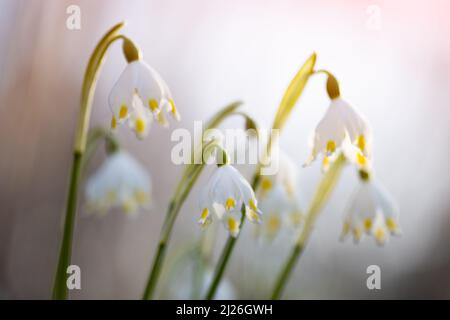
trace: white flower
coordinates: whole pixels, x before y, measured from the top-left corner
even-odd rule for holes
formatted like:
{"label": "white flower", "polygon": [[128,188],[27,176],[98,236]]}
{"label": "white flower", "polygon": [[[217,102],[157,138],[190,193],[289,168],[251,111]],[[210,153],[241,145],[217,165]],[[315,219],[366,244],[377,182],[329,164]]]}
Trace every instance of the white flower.
{"label": "white flower", "polygon": [[244,207],[246,217],[253,222],[260,222],[261,211],[257,208],[257,201],[252,188],[242,175],[235,168],[228,164],[224,164],[217,169],[212,175],[209,181],[202,191],[200,198],[200,205],[201,215],[198,221],[200,225],[205,226],[209,224],[211,220],[211,214],[213,211],[223,223],[231,236],[235,237],[239,234],[242,208]]}
{"label": "white flower", "polygon": [[303,214],[299,204],[298,198],[296,194],[292,195],[287,194],[281,184],[277,184],[262,198],[260,198],[260,207],[264,214],[261,224],[256,227],[256,235],[263,238],[263,239],[272,240],[277,236],[284,227],[296,230],[300,225],[303,219]]}
{"label": "white flower", "polygon": [[263,221],[257,228],[257,234],[272,240],[278,233],[283,226],[291,227],[295,229],[300,225],[303,215],[300,208],[297,190],[298,190],[298,169],[294,161],[283,151],[279,151],[278,154],[273,154],[278,156],[279,169],[275,175],[266,175],[261,177],[261,186],[258,191],[258,197],[261,209],[265,214]]}
{"label": "white flower", "polygon": [[278,161],[278,169],[276,173],[272,175],[267,175],[261,176],[261,191],[259,195],[258,193],[258,198],[262,198],[272,189],[274,185],[280,184],[284,190],[286,194],[290,196],[294,196],[297,187],[299,171],[295,162],[284,151],[280,150],[277,153],[273,152],[272,158],[274,161]]}
{"label": "white flower", "polygon": [[118,124],[128,121],[129,125],[140,139],[147,134],[152,117],[155,117],[158,122],[163,125],[168,125],[165,117],[161,110],[166,109],[175,119],[179,120],[180,116],[176,108],[169,89],[164,81],[158,73],[151,67],[141,60],[136,60],[128,64],[111,91],[109,98],[109,104],[113,114],[111,125],[112,129],[116,128]]}
{"label": "white flower", "polygon": [[323,160],[323,169],[327,169],[330,163],[336,158],[338,151],[344,151],[349,160],[355,163],[362,169],[367,169],[369,165],[369,161],[371,156],[372,140],[371,130],[365,118],[361,115],[345,101],[341,98],[331,99],[331,103],[324,116],[316,127],[311,143],[312,151],[310,156],[306,163],[306,166],[316,159],[317,155],[321,153],[324,155]]}
{"label": "white flower", "polygon": [[398,209],[394,200],[381,185],[372,180],[368,180],[361,183],[360,187],[357,191],[351,203],[347,216],[345,217],[342,235],[342,240],[351,232],[356,242],[360,240],[364,232],[369,235],[373,235],[378,244],[383,245],[388,238],[388,233],[398,236],[401,232],[398,222]]}
{"label": "white flower", "polygon": [[135,213],[139,207],[144,207],[149,203],[151,194],[151,181],[148,173],[143,166],[139,163],[130,155],[123,151],[117,151],[108,157],[101,166],[88,180],[85,194],[87,202],[88,209],[102,213],[106,213],[110,209],[114,207],[122,207],[126,213]]}

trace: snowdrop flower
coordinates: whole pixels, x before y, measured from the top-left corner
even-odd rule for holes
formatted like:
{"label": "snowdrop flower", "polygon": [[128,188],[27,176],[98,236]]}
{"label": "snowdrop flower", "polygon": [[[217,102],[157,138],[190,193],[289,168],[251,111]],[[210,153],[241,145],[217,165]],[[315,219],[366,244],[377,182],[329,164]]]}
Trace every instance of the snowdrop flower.
{"label": "snowdrop flower", "polygon": [[116,151],[108,157],[97,171],[88,180],[86,190],[86,196],[88,209],[102,213],[106,213],[110,209],[114,207],[121,207],[127,213],[135,213],[139,207],[144,207],[150,202],[151,188],[151,181],[148,173],[143,166],[139,163],[129,154],[123,151]]}
{"label": "snowdrop flower", "polygon": [[365,118],[361,115],[343,99],[338,96],[331,100],[330,106],[322,119],[316,127],[311,143],[312,152],[305,165],[308,165],[315,160],[318,154],[323,153],[323,162],[322,166],[324,170],[327,170],[330,164],[336,157],[339,151],[343,151],[349,160],[357,164],[359,168],[367,170],[371,154],[372,142],[372,137],[370,128]]}
{"label": "snowdrop flower", "polygon": [[285,191],[281,185],[277,184],[272,189],[264,198],[260,198],[260,208],[265,213],[261,223],[261,224],[256,227],[256,235],[264,239],[273,240],[280,232],[283,228],[295,230],[299,227],[303,219],[303,214],[299,204],[298,197],[295,195],[289,196]]}
{"label": "snowdrop flower", "polygon": [[179,120],[180,116],[175,105],[168,87],[165,82],[157,72],[138,57],[135,61],[130,61],[114,86],[109,97],[109,104],[113,114],[111,122],[111,128],[115,129],[118,125],[127,121],[129,125],[135,132],[138,138],[146,137],[149,127],[153,116],[161,125],[166,126],[167,122],[162,110],[164,109],[176,119]]}
{"label": "snowdrop flower", "polygon": [[299,172],[295,163],[284,151],[280,151],[274,156],[278,156],[279,164],[279,169],[276,174],[263,176],[261,178],[261,186],[258,192],[258,198],[260,201],[260,208],[265,213],[265,217],[262,222],[257,228],[257,234],[269,239],[273,239],[278,233],[283,226],[297,228],[301,223],[303,214],[300,208],[297,190]]}
{"label": "snowdrop flower", "polygon": [[358,242],[364,233],[374,236],[376,242],[380,245],[384,244],[388,238],[388,233],[398,236],[401,232],[398,222],[398,209],[396,204],[393,199],[382,186],[371,179],[367,179],[362,182],[352,201],[347,215],[345,219],[342,234],[342,240],[351,232],[355,241]]}
{"label": "snowdrop flower", "polygon": [[213,211],[223,223],[231,236],[235,237],[239,234],[242,208],[244,208],[246,217],[253,222],[260,222],[262,213],[258,208],[256,198],[252,188],[242,175],[235,168],[228,164],[224,164],[217,169],[211,176],[209,181],[202,191],[200,198],[200,205],[201,215],[198,221],[200,225],[205,226],[211,222],[211,214]]}

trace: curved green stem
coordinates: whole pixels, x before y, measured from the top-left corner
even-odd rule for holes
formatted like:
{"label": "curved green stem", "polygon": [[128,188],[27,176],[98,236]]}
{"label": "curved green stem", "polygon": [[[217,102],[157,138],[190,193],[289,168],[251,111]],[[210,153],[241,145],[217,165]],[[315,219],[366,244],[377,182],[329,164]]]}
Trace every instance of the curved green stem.
{"label": "curved green stem", "polygon": [[291,253],[283,267],[278,277],[273,290],[271,298],[274,300],[280,298],[287,282],[302,252],[305,247],[313,228],[314,224],[321,209],[326,203],[338,180],[341,171],[345,163],[345,157],[341,154],[331,166],[330,168],[321,180],[306,216],[306,220],[301,233],[295,243]]}
{"label": "curved green stem", "polygon": [[71,259],[72,243],[76,212],[79,181],[81,168],[85,151],[93,97],[100,68],[108,47],[116,40],[120,38],[116,34],[123,26],[123,22],[112,28],[100,41],[93,53],[88,64],[84,79],[82,91],[80,111],[76,136],[73,159],[71,168],[70,185],[68,192],[66,207],[66,213],[64,223],[63,235],[55,277],[52,295],[53,299],[67,299],[66,271]]}
{"label": "curved green stem", "polygon": [[90,160],[93,154],[97,148],[100,140],[105,140],[106,146],[106,150],[107,154],[111,154],[119,150],[120,148],[119,142],[117,140],[111,133],[110,131],[102,127],[97,127],[89,131],[89,133],[81,167],[81,172],[85,171],[85,167]]}

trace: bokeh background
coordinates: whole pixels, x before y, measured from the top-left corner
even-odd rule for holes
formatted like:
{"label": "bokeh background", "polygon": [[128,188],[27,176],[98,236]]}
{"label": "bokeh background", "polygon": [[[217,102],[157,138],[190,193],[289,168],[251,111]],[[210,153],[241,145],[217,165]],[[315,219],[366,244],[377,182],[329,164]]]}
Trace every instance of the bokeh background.
{"label": "bokeh background", "polygon": [[[129,21],[124,32],[139,44],[146,60],[167,80],[183,119],[166,130],[155,126],[146,140],[138,142],[129,130],[120,130],[119,139],[151,172],[154,184],[154,204],[152,209],[131,220],[117,210],[103,218],[85,217],[81,198],[74,242],[73,262],[82,269],[82,290],[71,292],[71,299],[139,299],[144,286],[168,200],[180,175],[181,167],[170,163],[171,131],[178,127],[192,129],[194,120],[205,120],[221,107],[237,99],[245,101],[245,110],[254,115],[262,125],[269,125],[286,86],[306,58],[315,50],[318,55],[317,67],[331,70],[340,79],[342,95],[369,118],[375,134],[375,166],[378,177],[399,201],[403,237],[393,239],[382,249],[370,238],[358,245],[338,241],[346,203],[357,185],[355,171],[348,168],[318,221],[313,236],[286,290],[285,298],[370,298],[450,298],[450,241],[449,162],[450,40],[449,2],[445,1],[382,0],[314,1],[206,1],[122,1],[0,0],[0,297],[8,299],[49,298],[61,232],[61,225],[83,74],[90,54],[104,32],[119,21]],[[266,298],[281,262],[289,252],[290,240],[277,241],[270,245],[258,245],[251,236],[251,228],[245,228],[227,271],[227,279],[239,298]],[[308,153],[307,138],[328,105],[323,76],[315,76],[309,83],[283,134],[281,145],[301,166]],[[112,49],[104,66],[95,98],[92,125],[108,125],[110,117],[107,101],[109,91],[125,65],[120,47],[117,43]],[[171,255],[188,241],[196,241],[201,232],[195,222],[198,215],[196,194],[210,172],[205,172],[180,214],[169,250]],[[300,184],[306,207],[320,178],[318,164],[301,170]],[[366,267],[373,264],[381,266],[382,290],[366,289]],[[71,3],[81,7],[81,30],[68,30],[66,9]],[[99,150],[89,166],[88,175],[104,160],[104,150]],[[214,253],[219,255],[226,233],[219,229]],[[226,127],[243,126],[239,119],[226,122]],[[160,287],[161,297],[171,297],[163,294],[165,285]]]}

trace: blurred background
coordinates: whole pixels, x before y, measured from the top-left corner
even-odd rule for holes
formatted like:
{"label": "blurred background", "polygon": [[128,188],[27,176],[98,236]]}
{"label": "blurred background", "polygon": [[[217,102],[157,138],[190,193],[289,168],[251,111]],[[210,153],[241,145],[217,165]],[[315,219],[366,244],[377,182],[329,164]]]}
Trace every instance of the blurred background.
{"label": "blurred background", "polygon": [[[170,141],[171,131],[178,126],[192,130],[194,121],[205,120],[232,100],[243,99],[246,110],[264,126],[269,126],[283,92],[302,63],[314,51],[318,53],[317,67],[331,70],[340,81],[342,95],[369,118],[374,131],[375,166],[378,177],[398,200],[403,235],[378,248],[371,237],[358,244],[338,241],[345,207],[358,182],[354,170],[346,168],[335,192],[319,219],[312,237],[286,290],[285,298],[337,299],[450,298],[450,234],[450,215],[448,155],[450,151],[449,113],[450,89],[450,22],[447,17],[450,7],[447,1],[378,0],[318,1],[210,1],[78,1],[42,0],[26,1],[0,0],[0,297],[7,299],[49,299],[61,236],[61,224],[67,188],[83,73],[91,52],[99,39],[113,25],[125,19],[128,23],[123,32],[139,44],[148,63],[158,70],[170,87],[183,120],[165,129],[154,125],[147,140],[137,141],[130,130],[119,130],[118,138],[151,172],[154,185],[154,206],[131,221],[118,210],[103,217],[86,217],[81,196],[75,233],[72,263],[81,266],[83,289],[70,292],[71,299],[138,299],[142,293],[167,205],[182,168],[171,163],[170,152],[175,143]],[[291,241],[276,241],[269,245],[260,245],[253,239],[251,228],[245,228],[227,271],[227,285],[237,298],[267,298],[281,262],[290,251]],[[323,75],[311,79],[283,133],[281,145],[301,166],[308,154],[308,137],[328,105]],[[109,91],[126,64],[117,43],[112,48],[102,71],[94,104],[92,125],[109,125],[110,117],[107,101]],[[197,193],[213,168],[208,168],[181,211],[169,249],[169,257],[179,251],[183,243],[199,239]],[[318,163],[301,171],[300,184],[305,209],[321,176]],[[373,263],[381,267],[381,290],[368,290],[366,268]],[[70,30],[66,27],[67,7],[74,4],[81,8],[81,30]],[[160,297],[180,297],[169,293],[182,290],[180,281],[172,291],[163,289],[175,285],[169,281],[159,287]],[[98,167],[106,154],[101,148],[89,165],[88,175]],[[225,239],[225,231],[219,228],[214,253],[219,255]],[[241,120],[226,122],[226,127],[241,127]],[[252,167],[243,167],[243,171],[250,176]]]}

